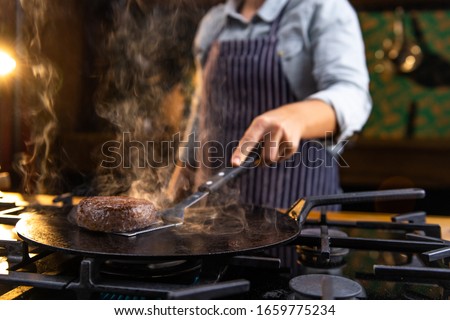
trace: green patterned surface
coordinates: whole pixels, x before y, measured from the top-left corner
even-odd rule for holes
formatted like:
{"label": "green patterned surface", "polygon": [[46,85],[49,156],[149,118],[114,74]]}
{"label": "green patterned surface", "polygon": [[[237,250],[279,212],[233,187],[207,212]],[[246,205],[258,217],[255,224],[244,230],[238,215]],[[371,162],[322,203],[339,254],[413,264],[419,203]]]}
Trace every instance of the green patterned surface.
{"label": "green patterned surface", "polygon": [[[385,72],[379,73],[375,71],[381,60],[375,57],[375,52],[381,49],[384,38],[393,38],[392,26],[394,19],[393,12],[359,12],[366,48],[367,60],[371,78],[371,92],[374,104],[372,113],[363,131],[363,136],[378,138],[400,139],[405,137],[410,106],[414,102],[416,106],[416,116],[414,120],[414,138],[429,138],[450,137],[450,81],[446,81],[450,78],[450,11],[421,11],[415,13],[421,30],[423,34],[424,45],[428,46],[429,51],[433,56],[427,61],[435,62],[440,59],[441,63],[432,64],[432,68],[426,68],[429,77],[433,77],[432,72],[436,72],[435,76],[441,79],[441,85],[424,85],[422,81],[413,80],[412,75]],[[408,12],[405,16],[406,32],[413,40],[417,40],[413,31],[410,15]]]}

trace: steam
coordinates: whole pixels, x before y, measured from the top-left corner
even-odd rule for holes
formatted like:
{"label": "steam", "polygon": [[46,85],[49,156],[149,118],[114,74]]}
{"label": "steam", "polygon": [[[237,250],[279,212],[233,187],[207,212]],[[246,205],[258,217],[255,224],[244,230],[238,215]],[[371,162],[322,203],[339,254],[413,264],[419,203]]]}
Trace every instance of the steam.
{"label": "steam", "polygon": [[208,206],[201,208],[197,208],[189,209],[186,214],[183,228],[176,231],[179,234],[197,234],[199,233],[221,235],[228,235],[239,234],[249,229],[248,223],[245,217],[245,209],[242,207],[234,207],[229,205],[227,206]]}
{"label": "steam", "polygon": [[[176,145],[169,145],[164,142],[172,141],[175,134],[183,130],[184,106],[189,104],[192,87],[190,80],[194,69],[191,48],[196,27],[203,13],[190,1],[172,1],[117,0],[104,3],[112,8],[112,25],[102,25],[102,40],[95,43],[97,55],[102,58],[97,70],[91,70],[92,75],[100,74],[96,99],[96,113],[110,123],[124,152],[121,158],[130,160],[128,167],[123,164],[114,169],[99,168],[93,183],[93,192],[103,195],[125,194],[139,198],[145,198],[161,204],[166,198],[163,191],[173,167]],[[55,98],[62,84],[62,77],[57,68],[45,54],[45,32],[52,26],[55,16],[69,13],[64,11],[64,1],[44,0],[20,0],[24,12],[22,38],[18,45],[20,58],[25,65],[21,72],[21,84],[23,88],[23,104],[30,130],[27,153],[20,159],[19,168],[24,175],[24,186],[27,192],[49,193],[60,192],[64,182],[61,176],[64,153],[59,150],[59,126]],[[155,159],[164,166],[148,166]],[[134,148],[136,142],[142,142],[143,150]]]}
{"label": "steam", "polygon": [[[108,67],[102,78],[99,93],[99,102],[96,108],[97,114],[114,125],[117,139],[122,147],[124,160],[130,161],[127,166],[122,165],[114,169],[100,168],[96,182],[100,194],[110,195],[124,193],[134,197],[149,199],[161,207],[168,198],[164,193],[164,188],[167,184],[173,168],[175,153],[170,142],[175,134],[183,129],[183,106],[188,103],[177,97],[189,97],[189,80],[193,71],[193,60],[190,54],[193,34],[197,20],[191,3],[183,1],[169,1],[163,5],[140,1],[128,1],[125,7],[118,2],[113,6],[114,24],[112,32],[107,36],[104,50]],[[151,164],[156,159],[164,165],[155,167],[141,164]],[[171,103],[177,101],[178,105]]]}
{"label": "steam", "polygon": [[55,140],[58,130],[58,123],[55,109],[54,98],[61,84],[61,78],[56,68],[47,57],[43,54],[42,43],[40,35],[47,22],[46,17],[50,15],[49,0],[23,0],[19,2],[24,10],[24,21],[23,42],[19,43],[19,55],[25,66],[20,74],[23,85],[26,89],[25,106],[27,119],[30,124],[30,140],[27,144],[29,154],[23,156],[19,164],[20,169],[24,174],[24,187],[26,191],[31,192],[46,193],[60,181],[58,159],[55,154]]}

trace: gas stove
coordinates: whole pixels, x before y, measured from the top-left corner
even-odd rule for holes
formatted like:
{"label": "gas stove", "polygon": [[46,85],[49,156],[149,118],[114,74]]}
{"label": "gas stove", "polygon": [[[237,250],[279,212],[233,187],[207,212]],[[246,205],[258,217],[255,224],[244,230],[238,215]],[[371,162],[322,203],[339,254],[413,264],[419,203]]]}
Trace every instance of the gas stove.
{"label": "gas stove", "polygon": [[[3,196],[0,202],[0,298],[7,299],[272,299],[450,299],[450,242],[441,239],[441,227],[437,224],[426,223],[427,217],[424,211],[398,215],[392,213],[390,221],[355,221],[339,220],[339,213],[315,212],[309,215],[299,235],[289,242],[280,244],[269,250],[255,250],[243,253],[194,257],[149,259],[138,257],[126,259],[105,255],[79,254],[24,241],[16,233],[14,227],[18,220],[40,214],[65,216],[72,207],[70,195],[55,197],[60,206],[35,206]],[[280,258],[271,255],[273,251],[290,253],[292,262],[287,266],[281,263]]]}

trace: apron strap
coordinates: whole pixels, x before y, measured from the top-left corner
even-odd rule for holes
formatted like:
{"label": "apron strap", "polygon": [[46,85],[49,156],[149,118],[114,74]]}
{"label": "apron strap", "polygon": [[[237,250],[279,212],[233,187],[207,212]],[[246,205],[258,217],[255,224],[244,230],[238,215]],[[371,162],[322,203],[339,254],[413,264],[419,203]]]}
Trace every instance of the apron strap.
{"label": "apron strap", "polygon": [[269,34],[270,38],[276,38],[279,29],[280,23],[288,6],[289,2],[287,2],[276,19],[272,22]]}

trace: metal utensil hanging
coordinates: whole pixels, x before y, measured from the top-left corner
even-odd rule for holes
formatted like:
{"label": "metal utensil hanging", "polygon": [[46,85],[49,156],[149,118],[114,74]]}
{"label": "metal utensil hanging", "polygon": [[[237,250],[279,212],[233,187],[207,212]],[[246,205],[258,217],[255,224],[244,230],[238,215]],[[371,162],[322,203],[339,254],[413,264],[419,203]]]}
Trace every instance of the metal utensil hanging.
{"label": "metal utensil hanging", "polygon": [[412,40],[407,34],[406,30],[405,15],[404,9],[401,7],[397,7],[394,13],[393,31],[394,35],[394,39],[386,38],[383,41],[383,48],[375,52],[375,56],[380,62],[375,67],[375,71],[379,73],[390,72],[394,70],[400,73],[410,73],[417,69],[423,60],[423,51],[416,41]]}
{"label": "metal utensil hanging", "polygon": [[395,40],[393,46],[389,52],[388,57],[393,61],[396,66],[398,71],[402,73],[409,73],[417,69],[423,59],[423,52],[419,45],[413,40],[407,36],[405,25],[405,13],[402,7],[398,7],[395,12],[394,31],[395,36]]}

